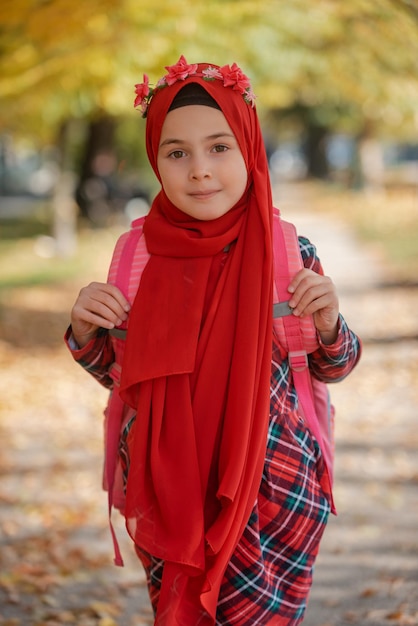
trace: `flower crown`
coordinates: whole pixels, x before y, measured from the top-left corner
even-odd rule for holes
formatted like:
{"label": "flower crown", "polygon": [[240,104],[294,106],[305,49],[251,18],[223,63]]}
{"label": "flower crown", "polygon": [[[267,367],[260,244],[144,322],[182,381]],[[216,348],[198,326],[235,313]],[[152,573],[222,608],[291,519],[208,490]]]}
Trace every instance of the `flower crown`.
{"label": "flower crown", "polygon": [[198,64],[188,64],[184,56],[182,54],[179,60],[175,65],[164,67],[169,72],[159,80],[154,88],[150,87],[148,75],[144,74],[143,79],[143,83],[135,85],[136,99],[135,97],[134,108],[139,107],[143,117],[146,117],[148,108],[153,95],[159,90],[172,85],[178,81],[183,81],[187,78],[193,76],[198,76],[207,81],[219,80],[223,81],[223,87],[232,87],[232,89],[241,93],[246,103],[254,107],[256,98],[252,90],[249,80],[235,62],[232,66],[228,65],[218,68],[209,66],[198,73]]}

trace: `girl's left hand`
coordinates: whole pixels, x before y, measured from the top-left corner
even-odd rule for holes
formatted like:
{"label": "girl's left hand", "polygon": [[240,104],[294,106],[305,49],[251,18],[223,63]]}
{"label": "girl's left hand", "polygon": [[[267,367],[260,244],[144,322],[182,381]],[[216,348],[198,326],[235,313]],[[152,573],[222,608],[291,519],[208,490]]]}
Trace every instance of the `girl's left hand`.
{"label": "girl's left hand", "polygon": [[291,282],[289,286],[288,290],[291,295],[289,302],[289,306],[293,309],[293,314],[300,317],[308,315],[313,315],[314,324],[321,336],[323,343],[330,344],[336,341],[338,330],[339,302],[335,286],[329,277],[318,274],[310,269],[304,268],[298,272]]}

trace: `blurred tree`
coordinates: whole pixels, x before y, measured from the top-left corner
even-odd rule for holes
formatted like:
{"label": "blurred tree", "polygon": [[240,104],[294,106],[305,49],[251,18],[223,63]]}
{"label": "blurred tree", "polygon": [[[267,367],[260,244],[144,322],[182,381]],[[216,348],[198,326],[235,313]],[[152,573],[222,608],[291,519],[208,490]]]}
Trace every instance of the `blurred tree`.
{"label": "blurred tree", "polygon": [[310,147],[313,160],[317,159],[322,139],[328,128],[337,126],[361,133],[364,120],[395,134],[416,132],[418,91],[418,0],[315,0],[295,0],[285,3],[280,0],[207,0],[199,4],[192,0],[179,0],[175,3],[164,0],[85,0],[77,4],[70,0],[16,0],[0,4],[0,130],[33,134],[41,139],[56,138],[62,124],[73,118],[96,120],[99,111],[102,117],[126,115],[132,111],[133,84],[141,81],[144,70],[153,82],[162,75],[164,65],[174,63],[182,52],[188,60],[208,60],[221,63],[237,61],[250,75],[262,109],[311,112],[305,118],[311,120]]}
{"label": "blurred tree", "polygon": [[290,3],[273,0],[208,0],[204,3],[182,0],[173,3],[166,0],[86,0],[76,4],[71,0],[16,0],[0,5],[0,118],[2,127],[26,128],[31,122],[39,132],[54,126],[67,117],[86,115],[97,109],[115,113],[128,112],[131,107],[132,84],[141,80],[144,70],[155,78],[161,76],[163,65],[176,61],[181,52],[191,60],[205,58],[223,63],[230,60],[240,62],[252,77],[263,106],[289,107],[294,101],[312,107],[327,103],[349,102],[355,104],[363,114],[382,119],[387,124],[411,120],[416,108],[418,81],[418,0],[351,0],[342,3],[335,0],[294,0]]}

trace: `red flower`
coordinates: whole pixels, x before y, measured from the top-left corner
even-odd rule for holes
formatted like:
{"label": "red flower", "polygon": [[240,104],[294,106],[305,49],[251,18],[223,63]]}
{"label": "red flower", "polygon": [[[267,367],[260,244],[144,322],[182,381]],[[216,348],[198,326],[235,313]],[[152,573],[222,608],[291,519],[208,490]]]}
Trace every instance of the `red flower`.
{"label": "red flower", "polygon": [[149,80],[148,76],[145,73],[143,76],[143,83],[135,85],[135,90],[136,96],[134,104],[134,108],[135,107],[141,106],[142,111],[146,106],[148,97],[150,93]]}
{"label": "red flower", "polygon": [[219,68],[208,66],[198,74],[198,64],[189,65],[182,54],[177,63],[172,66],[165,66],[168,73],[159,80],[154,88],[149,87],[149,80],[146,74],[143,75],[143,83],[135,85],[136,99],[135,97],[134,107],[140,107],[142,116],[146,117],[149,104],[155,93],[159,90],[172,85],[179,81],[184,81],[187,77],[195,75],[201,76],[204,80],[211,81],[218,80],[222,81],[224,87],[231,87],[242,95],[246,103],[253,107],[255,106],[255,96],[251,88],[249,79],[234,62],[232,66],[228,65]]}
{"label": "red flower", "polygon": [[220,73],[219,69],[210,66],[205,69],[202,72],[204,79],[211,80],[218,79],[222,80],[223,78],[222,74]]}
{"label": "red flower", "polygon": [[256,98],[256,97],[253,91],[249,87],[244,94],[244,99],[247,103],[253,107],[255,106]]}
{"label": "red flower", "polygon": [[189,65],[183,55],[181,55],[180,59],[175,65],[171,66],[166,66],[165,69],[169,72],[165,77],[167,85],[171,86],[176,82],[180,80],[185,80],[187,77],[196,73],[198,65],[196,64]]}
{"label": "red flower", "polygon": [[225,87],[231,87],[235,90],[239,91],[241,94],[245,94],[250,87],[250,82],[247,76],[241,70],[235,62],[232,66],[226,65],[220,68],[220,71],[223,77]]}

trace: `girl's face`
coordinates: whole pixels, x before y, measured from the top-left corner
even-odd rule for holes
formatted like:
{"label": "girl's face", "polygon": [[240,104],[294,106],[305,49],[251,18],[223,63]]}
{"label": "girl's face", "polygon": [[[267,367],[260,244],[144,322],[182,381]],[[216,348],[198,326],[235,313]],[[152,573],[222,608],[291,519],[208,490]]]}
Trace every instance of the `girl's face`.
{"label": "girl's face", "polygon": [[158,168],[163,188],[170,201],[179,209],[191,217],[204,221],[216,219],[227,213],[241,198],[247,186],[248,177],[245,162],[236,139],[222,111],[204,105],[192,105],[175,109],[167,114],[162,129],[157,159]]}

